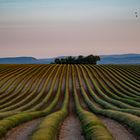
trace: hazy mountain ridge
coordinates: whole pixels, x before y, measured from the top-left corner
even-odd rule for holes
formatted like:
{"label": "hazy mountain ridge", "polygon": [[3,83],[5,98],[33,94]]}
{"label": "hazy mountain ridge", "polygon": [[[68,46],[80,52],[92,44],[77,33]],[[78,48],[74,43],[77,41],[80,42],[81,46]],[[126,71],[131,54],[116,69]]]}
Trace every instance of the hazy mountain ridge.
{"label": "hazy mountain ridge", "polygon": [[101,57],[101,61],[98,62],[98,64],[140,64],[140,54],[122,54],[120,55],[103,55],[99,57]]}
{"label": "hazy mountain ridge", "polygon": [[26,64],[35,63],[39,62],[38,59],[37,59],[33,57],[9,57],[5,58],[0,58],[0,63],[3,64]]}
{"label": "hazy mountain ridge", "polygon": [[[120,55],[101,55],[100,58],[101,56],[101,61],[98,62],[98,64],[140,64],[140,54],[122,54]],[[54,61],[55,58],[51,58],[37,59],[33,57],[8,57],[6,58],[0,58],[0,64],[48,64]]]}

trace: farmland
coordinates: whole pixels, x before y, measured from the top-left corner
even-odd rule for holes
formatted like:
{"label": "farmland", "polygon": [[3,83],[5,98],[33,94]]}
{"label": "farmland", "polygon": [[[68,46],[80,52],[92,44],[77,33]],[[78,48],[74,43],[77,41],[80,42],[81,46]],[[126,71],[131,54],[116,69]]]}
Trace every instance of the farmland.
{"label": "farmland", "polygon": [[121,140],[133,140],[140,139],[140,65],[94,65],[84,64],[80,65],[52,64],[45,65],[33,64],[35,65],[29,64],[28,65],[22,64],[15,65],[11,64],[0,65],[0,139],[5,140],[57,140],[114,140],[112,139]]}

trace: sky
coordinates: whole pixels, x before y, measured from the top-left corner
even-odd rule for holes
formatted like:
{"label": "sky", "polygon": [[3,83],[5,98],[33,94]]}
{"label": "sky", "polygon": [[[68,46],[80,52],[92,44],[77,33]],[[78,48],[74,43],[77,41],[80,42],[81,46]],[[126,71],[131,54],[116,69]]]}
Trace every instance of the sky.
{"label": "sky", "polygon": [[59,56],[72,55],[87,55],[91,54],[95,55],[112,54],[135,53],[140,53],[140,0],[0,0],[0,57],[30,56],[38,58],[43,58]]}

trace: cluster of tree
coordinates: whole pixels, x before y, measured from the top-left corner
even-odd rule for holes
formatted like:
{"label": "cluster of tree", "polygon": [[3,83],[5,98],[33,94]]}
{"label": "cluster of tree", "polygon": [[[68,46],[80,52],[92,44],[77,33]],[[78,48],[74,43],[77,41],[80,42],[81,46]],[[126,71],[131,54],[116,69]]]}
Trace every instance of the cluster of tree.
{"label": "cluster of tree", "polygon": [[99,56],[89,55],[85,57],[81,55],[77,57],[67,56],[69,57],[59,58],[61,59],[57,58],[55,59],[54,63],[57,64],[96,64],[98,60],[99,61],[100,61],[100,57]]}

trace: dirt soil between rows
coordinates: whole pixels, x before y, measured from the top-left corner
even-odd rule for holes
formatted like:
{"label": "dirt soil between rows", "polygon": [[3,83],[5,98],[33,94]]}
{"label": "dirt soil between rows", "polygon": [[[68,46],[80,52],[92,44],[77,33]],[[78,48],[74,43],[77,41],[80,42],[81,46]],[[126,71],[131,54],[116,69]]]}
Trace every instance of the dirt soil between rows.
{"label": "dirt soil between rows", "polygon": [[83,138],[82,133],[80,122],[78,118],[74,115],[73,116],[72,114],[68,116],[63,123],[60,130],[59,136],[59,140],[84,140],[84,136]]}
{"label": "dirt soil between rows", "polygon": [[109,118],[101,117],[102,116],[99,117],[110,132],[114,138],[116,140],[140,140],[140,138],[139,138],[135,136],[133,135],[135,134],[131,134],[133,133],[124,126],[116,121]]}
{"label": "dirt soil between rows", "polygon": [[75,111],[74,98],[73,100],[72,93],[72,88],[70,91],[70,95],[69,110],[69,114],[67,118],[65,119],[60,128],[60,130],[58,136],[58,140],[85,140],[83,135],[82,132],[81,124],[79,119]]}
{"label": "dirt soil between rows", "polygon": [[6,135],[2,140],[28,140],[30,136],[37,127],[41,121],[43,119],[41,118],[35,120],[28,122],[27,122],[16,127],[9,131]]}

